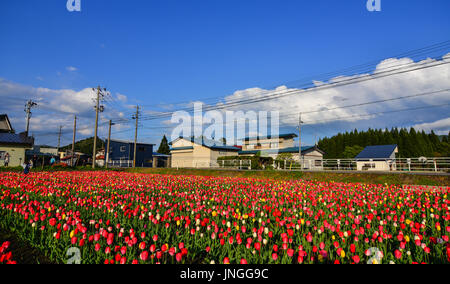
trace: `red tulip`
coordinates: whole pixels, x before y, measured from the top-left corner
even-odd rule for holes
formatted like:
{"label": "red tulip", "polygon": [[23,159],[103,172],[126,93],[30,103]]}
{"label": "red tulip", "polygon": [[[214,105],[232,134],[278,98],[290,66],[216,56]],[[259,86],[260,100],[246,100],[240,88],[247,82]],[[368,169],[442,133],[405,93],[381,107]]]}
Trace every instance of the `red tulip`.
{"label": "red tulip", "polygon": [[140,258],[142,261],[147,261],[149,254],[147,251],[143,251],[142,253],[141,251]]}

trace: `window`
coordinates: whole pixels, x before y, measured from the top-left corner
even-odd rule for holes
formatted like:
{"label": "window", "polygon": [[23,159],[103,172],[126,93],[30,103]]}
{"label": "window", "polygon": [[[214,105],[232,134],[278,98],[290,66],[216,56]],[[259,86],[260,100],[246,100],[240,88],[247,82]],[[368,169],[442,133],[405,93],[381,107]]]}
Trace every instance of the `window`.
{"label": "window", "polygon": [[120,148],[120,152],[125,152],[126,150],[126,146],[121,146]]}
{"label": "window", "polygon": [[375,163],[365,163],[362,168],[362,170],[376,169],[374,168],[376,167]]}
{"label": "window", "polygon": [[145,152],[145,147],[140,146],[142,147],[138,147],[138,151],[141,152]]}

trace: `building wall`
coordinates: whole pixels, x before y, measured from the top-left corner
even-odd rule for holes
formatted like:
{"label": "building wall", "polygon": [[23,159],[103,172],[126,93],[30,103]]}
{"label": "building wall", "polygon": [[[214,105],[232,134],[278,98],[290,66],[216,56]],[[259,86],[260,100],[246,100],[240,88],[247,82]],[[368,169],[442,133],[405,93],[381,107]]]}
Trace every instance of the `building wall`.
{"label": "building wall", "polygon": [[[395,165],[395,163],[393,163],[391,167],[387,161],[371,161],[373,162],[367,161],[358,161],[357,164],[357,170],[360,171],[387,171],[396,170]],[[363,169],[365,165],[370,164],[375,167],[372,168],[364,169]]]}
{"label": "building wall", "polygon": [[[271,139],[265,139],[244,141],[243,150],[243,151],[252,150],[276,149],[282,149],[287,148],[294,147],[294,140],[293,138],[287,139],[282,138],[278,139],[279,138],[275,138]],[[251,145],[256,146],[258,145],[256,144],[260,144],[262,145],[258,148],[254,147],[251,147]]]}
{"label": "building wall", "polygon": [[184,150],[180,151],[172,151],[171,154],[172,155],[171,166],[173,168],[192,168],[194,160],[193,155],[193,150]]}
{"label": "building wall", "polygon": [[193,149],[179,150],[171,151],[172,157],[171,164],[172,168],[208,168],[218,166],[217,159],[223,156],[238,156],[237,152],[229,151],[225,151],[213,150],[209,148],[192,142],[184,139],[180,139],[171,145],[173,148],[188,147],[193,147]]}
{"label": "building wall", "polygon": [[219,163],[217,163],[217,159],[220,157],[226,157],[233,156],[237,157],[238,156],[238,152],[231,151],[227,151],[211,150],[211,164],[214,166],[219,166]]}
{"label": "building wall", "polygon": [[[0,146],[0,152],[8,152],[10,157],[9,160],[9,166],[11,167],[15,167],[19,166],[23,163],[25,162],[25,151],[31,149],[31,148],[22,147],[16,146]],[[0,166],[4,166],[4,160],[0,160]]]}
{"label": "building wall", "polygon": [[[194,159],[194,154],[193,156],[194,150],[192,149],[186,149],[188,150],[183,150],[171,151],[172,158],[171,163],[171,167],[174,168],[192,168],[194,164],[193,165]],[[184,139],[180,139],[173,143],[172,148],[189,147],[193,146],[193,143]]]}
{"label": "building wall", "polygon": [[110,145],[110,150],[109,159],[110,161],[125,160],[131,160],[131,148],[129,143],[125,143],[111,140]]}
{"label": "building wall", "polygon": [[[109,161],[118,161],[122,160],[126,161],[130,161],[134,159],[134,143],[129,143],[111,140],[110,144],[110,148]],[[153,163],[153,145],[145,144],[141,144],[137,143],[136,160],[136,167],[151,167]],[[140,151],[141,147],[144,147],[144,151]]]}
{"label": "building wall", "polygon": [[[323,158],[323,154],[318,151],[315,150],[302,155],[303,157],[303,168],[308,169],[314,170],[318,170],[323,169],[323,163],[322,165]],[[297,162],[300,162],[299,155],[298,151],[297,153],[292,153],[293,160]],[[276,154],[274,158],[275,160],[276,158]]]}
{"label": "building wall", "polygon": [[196,168],[210,168],[211,166],[211,149],[208,148],[201,145],[195,144],[194,143],[193,163],[193,167]]}

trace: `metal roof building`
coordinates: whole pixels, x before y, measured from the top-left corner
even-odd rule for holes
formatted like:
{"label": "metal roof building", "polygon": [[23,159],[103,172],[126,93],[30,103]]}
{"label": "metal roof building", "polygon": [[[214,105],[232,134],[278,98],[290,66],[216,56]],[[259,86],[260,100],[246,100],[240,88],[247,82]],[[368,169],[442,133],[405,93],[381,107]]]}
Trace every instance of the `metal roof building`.
{"label": "metal roof building", "polygon": [[395,153],[398,152],[398,146],[396,145],[379,145],[375,146],[369,146],[367,147],[354,158],[357,160],[380,160],[391,159],[395,158]]}

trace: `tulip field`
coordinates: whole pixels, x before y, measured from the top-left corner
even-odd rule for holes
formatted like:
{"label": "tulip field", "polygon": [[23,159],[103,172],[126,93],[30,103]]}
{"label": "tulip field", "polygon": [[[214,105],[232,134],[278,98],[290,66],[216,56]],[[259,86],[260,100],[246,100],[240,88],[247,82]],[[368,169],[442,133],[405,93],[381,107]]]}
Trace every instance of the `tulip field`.
{"label": "tulip field", "polygon": [[[286,264],[333,263],[350,264],[381,263],[385,264],[450,263],[450,214],[449,187],[405,189],[397,186],[305,181],[277,181],[222,177],[176,176],[97,171],[93,172],[43,172],[26,175],[18,173],[0,173],[0,227],[9,230],[57,263],[67,263],[70,256],[69,251],[78,251],[81,264],[224,264]],[[8,244],[3,244],[0,255],[6,254]],[[11,255],[1,261],[13,261]]]}

